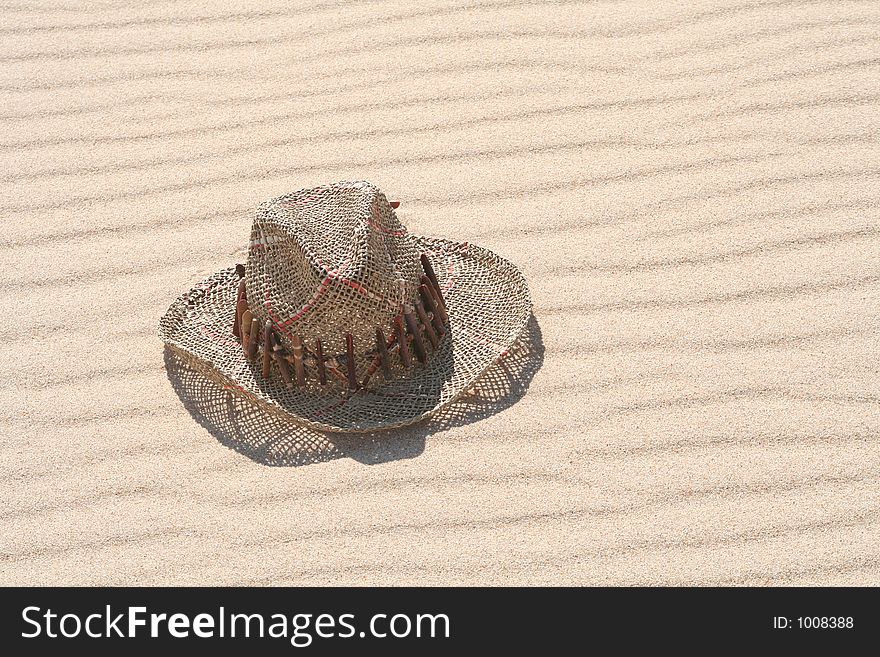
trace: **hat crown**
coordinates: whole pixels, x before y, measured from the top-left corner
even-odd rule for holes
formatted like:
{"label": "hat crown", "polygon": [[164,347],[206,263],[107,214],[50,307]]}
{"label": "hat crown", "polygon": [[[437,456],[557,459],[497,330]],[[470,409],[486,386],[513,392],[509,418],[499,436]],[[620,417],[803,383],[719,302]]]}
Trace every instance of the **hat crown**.
{"label": "hat crown", "polygon": [[375,331],[378,326],[387,332],[392,321],[418,294],[421,270],[419,248],[399,220],[384,194],[375,186],[366,182],[342,182],[295,192],[269,200],[258,208],[253,225],[246,269],[246,285],[249,308],[262,323],[270,319],[281,341],[288,347],[294,334],[309,342],[319,338],[330,352],[342,353],[345,349],[345,335],[352,334],[359,353],[367,352],[375,346]]}

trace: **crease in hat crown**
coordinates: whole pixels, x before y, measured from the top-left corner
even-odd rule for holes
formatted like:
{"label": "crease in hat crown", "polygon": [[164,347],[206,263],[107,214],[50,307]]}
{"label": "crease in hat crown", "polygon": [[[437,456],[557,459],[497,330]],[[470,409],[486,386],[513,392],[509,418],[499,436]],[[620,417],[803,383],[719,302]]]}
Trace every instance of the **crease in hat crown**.
{"label": "crease in hat crown", "polygon": [[252,228],[245,274],[248,306],[261,323],[269,320],[285,347],[290,348],[293,334],[307,341],[321,340],[329,353],[345,352],[345,335],[352,334],[359,354],[368,353],[375,344],[375,327],[387,328],[408,302],[417,298],[421,271],[419,247],[398,219],[386,197],[375,185],[359,181],[339,183],[298,191],[269,200],[259,206]]}

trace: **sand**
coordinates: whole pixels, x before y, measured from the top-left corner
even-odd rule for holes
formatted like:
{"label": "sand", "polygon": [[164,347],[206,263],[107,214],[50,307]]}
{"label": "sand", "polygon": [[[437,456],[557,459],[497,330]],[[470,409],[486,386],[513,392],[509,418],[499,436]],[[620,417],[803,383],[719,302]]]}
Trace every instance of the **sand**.
{"label": "sand", "polygon": [[[2,160],[0,386],[0,584],[231,584],[874,585],[880,583],[880,349],[880,185],[877,2],[722,1],[701,3],[545,2],[153,2],[124,4],[5,2],[0,27],[0,156]],[[367,179],[402,201],[399,217],[415,232],[480,243],[519,264],[530,282],[536,314],[521,348],[472,396],[430,424],[362,439],[307,434],[255,414],[169,357],[156,335],[157,320],[173,299],[203,276],[243,259],[253,210],[264,198],[342,179]]]}

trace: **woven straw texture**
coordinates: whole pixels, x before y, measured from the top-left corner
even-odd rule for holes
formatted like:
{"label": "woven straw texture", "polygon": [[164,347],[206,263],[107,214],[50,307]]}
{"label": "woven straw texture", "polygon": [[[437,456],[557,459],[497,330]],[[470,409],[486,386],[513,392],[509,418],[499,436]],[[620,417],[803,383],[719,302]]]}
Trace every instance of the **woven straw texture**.
{"label": "woven straw texture", "polygon": [[329,356],[345,352],[345,334],[354,336],[359,381],[371,363],[377,326],[389,333],[392,320],[406,304],[418,298],[421,253],[427,254],[434,266],[449,314],[449,328],[424,365],[417,362],[405,369],[395,357],[391,381],[375,376],[366,388],[353,392],[335,380],[322,387],[312,375],[304,388],[287,388],[276,374],[264,380],[259,362],[249,362],[232,330],[240,278],[233,267],[214,274],[175,301],[160,322],[159,336],[202,372],[271,411],[280,412],[296,422],[316,429],[338,432],[374,431],[408,425],[432,414],[465,393],[487,369],[508,351],[526,327],[532,308],[526,281],[514,265],[485,249],[469,244],[411,235],[398,220],[384,195],[375,186],[361,182],[345,182],[292,193],[266,202],[256,211],[245,275],[249,310],[262,322],[269,318],[281,342],[289,348],[292,335],[299,335],[308,346],[320,337]]}

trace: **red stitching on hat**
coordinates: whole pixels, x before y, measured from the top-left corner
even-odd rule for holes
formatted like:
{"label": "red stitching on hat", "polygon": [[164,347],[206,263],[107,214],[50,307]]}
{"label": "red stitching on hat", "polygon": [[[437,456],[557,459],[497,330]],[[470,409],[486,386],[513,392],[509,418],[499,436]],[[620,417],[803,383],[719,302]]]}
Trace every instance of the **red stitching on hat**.
{"label": "red stitching on hat", "polygon": [[268,289],[264,304],[268,314],[273,318],[277,326],[283,333],[288,334],[287,327],[305,316],[326,293],[330,289],[330,285],[333,281],[337,281],[350,287],[366,297],[385,301],[384,297],[372,292],[367,288],[354,281],[342,276],[338,275],[338,271],[344,268],[348,263],[339,268],[328,272],[327,276],[323,279],[314,295],[292,316],[286,320],[281,320],[273,310]]}
{"label": "red stitching on hat", "polygon": [[384,227],[381,223],[378,208],[378,201],[374,199],[371,210],[373,216],[372,220],[368,218],[364,219],[364,223],[378,232],[397,237],[402,237],[408,234],[407,233],[406,229],[394,230]]}
{"label": "red stitching on hat", "polygon": [[317,199],[327,191],[326,187],[322,188],[317,188],[314,193],[309,196],[296,200],[286,201],[280,204],[282,207],[286,207],[288,208],[297,205],[303,205]]}
{"label": "red stitching on hat", "polygon": [[480,343],[495,350],[500,352],[502,354],[507,354],[508,349],[486,339],[479,334],[460,326],[457,326],[454,331],[463,333]]}
{"label": "red stitching on hat", "polygon": [[393,230],[386,228],[375,222],[368,219],[364,219],[364,222],[373,229],[380,233],[396,237],[402,237],[407,235],[407,230]]}
{"label": "red stitching on hat", "polygon": [[224,336],[215,332],[208,327],[204,325],[200,327],[203,334],[212,339],[216,342],[224,344],[228,346],[232,346],[240,348],[239,343],[228,339]]}
{"label": "red stitching on hat", "polygon": [[445,287],[445,292],[448,293],[454,286],[457,280],[457,275],[455,269],[455,263],[453,258],[449,257],[447,259],[447,274],[448,282]]}

